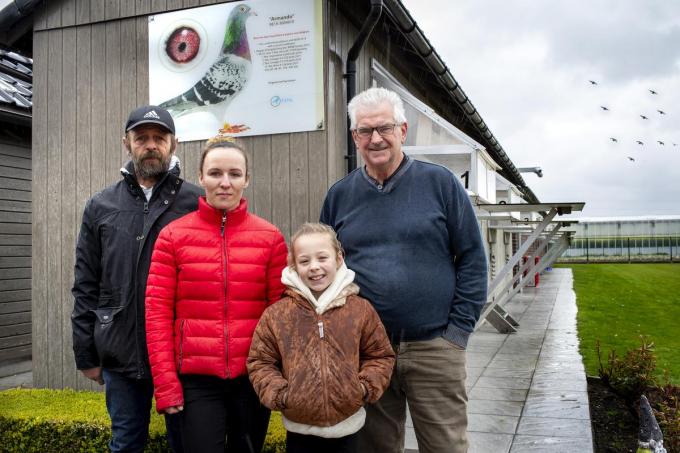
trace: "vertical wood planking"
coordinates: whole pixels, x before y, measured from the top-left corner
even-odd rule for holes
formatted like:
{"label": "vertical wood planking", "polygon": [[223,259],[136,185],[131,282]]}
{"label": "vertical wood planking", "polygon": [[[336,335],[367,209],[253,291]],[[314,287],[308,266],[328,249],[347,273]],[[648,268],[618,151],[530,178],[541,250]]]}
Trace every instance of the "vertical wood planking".
{"label": "vertical wood planking", "polygon": [[184,159],[182,169],[182,178],[196,185],[199,185],[198,176],[199,172],[200,156],[205,142],[201,141],[196,141],[183,144],[184,154]]}
{"label": "vertical wood planking", "polygon": [[290,190],[290,136],[287,134],[277,134],[271,136],[271,173],[272,201],[272,211],[271,218],[272,222],[280,229],[284,236],[288,239],[292,233],[291,228],[291,213],[290,209],[291,205]]}
{"label": "vertical wood planking", "polygon": [[[253,151],[253,148],[255,137],[245,137],[238,140],[238,142],[244,149],[249,165],[249,170],[254,174],[256,170],[255,167],[255,159]],[[255,186],[254,181],[251,180],[251,182],[248,187],[244,190],[243,195],[248,201],[248,208],[250,212],[257,213],[257,205],[255,197],[254,198]]]}
{"label": "vertical wood planking", "polygon": [[327,102],[326,116],[327,144],[327,169],[329,185],[334,181],[337,173],[337,159],[334,157],[337,152],[335,140],[337,133],[336,112],[338,100],[337,99],[336,72],[337,68],[336,31],[336,22],[333,17],[334,11],[333,5],[326,1],[324,11],[324,24],[326,29],[327,59],[328,71],[325,79],[326,87],[325,87]]}
{"label": "vertical wood planking", "polygon": [[121,166],[121,131],[123,122],[121,112],[121,41],[120,37],[121,21],[106,22],[106,122],[102,131],[106,137],[104,152],[106,156],[106,173],[105,186],[120,180],[119,170]]}
{"label": "vertical wood planking", "polygon": [[62,3],[61,21],[63,22],[60,24],[64,27],[68,27],[72,26],[76,24],[76,0],[64,0]]}
{"label": "vertical wood planking", "polygon": [[33,26],[34,36],[37,31],[45,30],[47,26],[47,6],[43,3],[39,3],[36,7],[34,14],[34,19]]}
{"label": "vertical wood planking", "polygon": [[136,24],[137,48],[136,52],[137,58],[136,96],[137,100],[137,105],[143,105],[148,104],[149,95],[148,52],[148,18],[144,16],[135,18]]}
{"label": "vertical wood planking", "polygon": [[150,8],[151,4],[150,0],[136,0],[136,13],[138,16],[151,13],[150,12]]}
{"label": "vertical wood planking", "polygon": [[120,113],[118,123],[112,126],[117,127],[118,145],[117,144],[119,166],[128,160],[128,154],[126,148],[120,144],[121,139],[124,135],[124,122],[131,111],[137,107],[137,59],[136,26],[136,19],[130,18],[121,21],[120,38],[121,80],[120,84],[121,90],[121,98]]}
{"label": "vertical wood planking", "polygon": [[166,11],[171,11],[184,8],[183,7],[183,0],[167,0]]}
{"label": "vertical wood planking", "polygon": [[91,0],[76,0],[76,24],[84,24],[90,22],[90,10]]}
{"label": "vertical wood planking", "polygon": [[77,73],[77,36],[75,27],[68,27],[63,32],[62,103],[62,128],[61,193],[61,229],[62,233],[61,274],[60,280],[61,293],[60,297],[52,302],[61,304],[62,311],[60,320],[63,334],[62,354],[62,364],[63,386],[72,388],[76,386],[76,371],[73,357],[70,315],[72,306],[72,297],[69,289],[74,278],[74,263],[76,212],[76,183],[74,178],[76,170],[74,165],[76,161],[76,135],[77,131],[76,122],[77,94],[76,89]]}
{"label": "vertical wood planking", "polygon": [[272,159],[271,152],[271,136],[259,136],[252,140],[252,146],[254,158],[253,167],[253,173],[251,180],[254,185],[254,198],[257,209],[256,214],[270,221],[271,217],[272,208],[271,204],[272,200],[272,172],[271,165]]}
{"label": "vertical wood planking", "polygon": [[[92,26],[78,26],[77,33],[77,65],[79,69],[76,73],[76,126],[77,130],[76,139],[76,154],[75,158],[76,166],[75,172],[76,192],[76,221],[75,229],[79,232],[83,209],[92,192],[91,183],[91,142],[92,130],[91,109],[92,73],[90,69],[92,65],[91,48]],[[90,382],[83,377],[81,373],[76,372],[76,384],[73,388],[84,389],[92,387]]]}
{"label": "vertical wood planking", "polygon": [[61,201],[62,191],[61,180],[62,126],[61,122],[62,114],[61,109],[63,100],[62,95],[63,30],[48,31],[49,37],[49,65],[47,101],[48,99],[47,138],[48,151],[47,162],[47,203],[48,207],[47,220],[48,237],[47,260],[47,282],[48,345],[49,387],[54,388],[62,388],[62,354],[63,334],[61,326],[62,313],[61,300],[62,293],[60,284],[52,284],[56,282],[62,282],[61,275],[62,236],[61,227]]}
{"label": "vertical wood planking", "polygon": [[120,17],[120,0],[105,0],[105,19],[108,21],[116,19]]}
{"label": "vertical wood planking", "polygon": [[45,2],[46,6],[46,29],[53,29],[61,27],[61,8],[62,6],[60,1],[53,1],[49,2]]}
{"label": "vertical wood planking", "polygon": [[151,6],[151,13],[161,13],[166,11],[166,8],[167,4],[166,0],[150,0]]}
{"label": "vertical wood planking", "polygon": [[186,8],[195,7],[199,5],[199,0],[183,0],[183,7]]}
{"label": "vertical wood planking", "polygon": [[313,221],[317,221],[319,216],[321,207],[328,187],[327,168],[327,152],[326,141],[327,135],[325,131],[308,132],[309,154],[309,220]]}
{"label": "vertical wood planking", "polygon": [[90,18],[91,22],[100,22],[105,20],[106,16],[106,0],[91,0],[90,9]]}
{"label": "vertical wood planking", "polygon": [[291,230],[295,232],[302,223],[309,221],[309,176],[308,133],[294,133],[290,135],[290,186],[291,208]]}
{"label": "vertical wood planking", "polygon": [[127,17],[135,17],[135,9],[136,7],[135,0],[120,0],[120,18]]}
{"label": "vertical wood planking", "polygon": [[100,190],[105,186],[106,148],[106,55],[106,25],[102,23],[92,25],[91,31],[92,37],[91,44],[91,99],[92,99],[90,112],[91,140],[90,149],[92,150],[90,159],[91,183],[90,191],[93,193]]}
{"label": "vertical wood planking", "polygon": [[[49,341],[47,323],[47,279],[43,277],[47,275],[47,188],[45,183],[47,179],[47,127],[32,127],[32,257],[31,261],[32,271],[32,335],[33,383],[34,387],[48,387],[48,350],[47,345]],[[48,58],[49,53],[48,31],[34,32],[33,42],[34,46],[33,87],[33,107],[32,116],[34,125],[47,125],[48,111],[47,85],[49,69]]]}

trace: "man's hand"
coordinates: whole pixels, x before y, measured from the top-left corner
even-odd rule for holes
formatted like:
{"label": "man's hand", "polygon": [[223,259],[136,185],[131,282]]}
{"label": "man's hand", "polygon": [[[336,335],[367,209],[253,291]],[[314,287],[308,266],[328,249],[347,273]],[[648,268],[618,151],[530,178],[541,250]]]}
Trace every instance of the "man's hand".
{"label": "man's hand", "polygon": [[183,406],[172,406],[165,408],[163,412],[164,412],[167,414],[176,414],[183,410]]}
{"label": "man's hand", "polygon": [[100,367],[96,367],[94,368],[93,368],[81,370],[82,374],[88,379],[92,380],[96,382],[100,385],[104,385],[104,381],[102,375],[102,368]]}

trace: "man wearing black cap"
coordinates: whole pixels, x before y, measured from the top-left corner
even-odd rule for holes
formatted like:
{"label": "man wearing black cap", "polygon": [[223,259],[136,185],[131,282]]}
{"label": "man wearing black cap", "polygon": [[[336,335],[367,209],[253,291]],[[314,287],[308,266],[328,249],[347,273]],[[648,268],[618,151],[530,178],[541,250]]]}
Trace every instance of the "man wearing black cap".
{"label": "man wearing black cap", "polygon": [[[142,452],[147,439],[153,388],[146,347],[144,311],[144,298],[150,260],[156,238],[161,229],[170,222],[196,209],[201,189],[179,178],[179,162],[174,153],[177,144],[173,119],[167,111],[159,107],[150,105],[138,108],[131,113],[126,124],[123,143],[131,159],[121,170],[122,179],[94,195],[86,204],[76,250],[75,280],[72,292],[75,299],[72,316],[73,344],[77,368],[89,379],[106,386],[106,403],[112,424],[112,438],[109,445],[112,452]],[[168,438],[174,451],[182,451],[177,422],[167,415]]]}

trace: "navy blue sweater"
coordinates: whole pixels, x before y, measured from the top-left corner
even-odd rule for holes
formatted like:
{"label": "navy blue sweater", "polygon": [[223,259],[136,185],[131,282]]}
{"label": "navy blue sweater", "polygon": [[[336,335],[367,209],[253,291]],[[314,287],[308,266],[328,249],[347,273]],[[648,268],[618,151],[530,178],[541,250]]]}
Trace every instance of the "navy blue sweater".
{"label": "navy blue sweater", "polygon": [[487,269],[486,254],[472,204],[465,190],[455,176],[444,167],[411,159],[407,160],[382,187],[369,177],[364,168],[357,169],[331,187],[324,201],[320,221],[335,228],[346,254],[347,265],[356,272],[356,282],[361,289],[361,295],[371,301],[379,314],[393,342],[402,341],[427,340],[442,335],[460,346],[465,347],[487,297]]}

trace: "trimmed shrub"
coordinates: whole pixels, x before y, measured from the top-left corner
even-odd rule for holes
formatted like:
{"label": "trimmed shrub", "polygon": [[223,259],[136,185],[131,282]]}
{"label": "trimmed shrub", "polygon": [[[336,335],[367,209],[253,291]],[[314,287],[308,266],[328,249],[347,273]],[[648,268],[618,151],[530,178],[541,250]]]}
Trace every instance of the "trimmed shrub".
{"label": "trimmed shrub", "polygon": [[[37,453],[90,452],[95,453],[109,450],[107,445],[111,435],[109,418],[106,410],[103,393],[83,391],[38,389],[13,389],[0,392],[0,449],[4,452]],[[149,439],[145,452],[157,453],[170,451],[165,438],[165,427],[163,417],[152,410]],[[285,433],[279,413],[272,413],[268,433],[263,452],[270,453],[285,453]]]}

